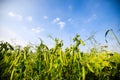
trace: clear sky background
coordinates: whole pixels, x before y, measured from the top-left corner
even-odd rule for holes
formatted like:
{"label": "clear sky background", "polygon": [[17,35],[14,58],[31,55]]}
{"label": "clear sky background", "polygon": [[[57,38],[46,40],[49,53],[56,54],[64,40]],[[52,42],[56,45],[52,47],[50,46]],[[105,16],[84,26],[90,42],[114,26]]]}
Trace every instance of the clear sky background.
{"label": "clear sky background", "polygon": [[[64,42],[65,47],[70,45],[72,43],[72,39],[76,34],[80,34],[80,37],[84,40],[85,40],[93,34],[95,33],[95,37],[96,41],[101,44],[97,44],[100,45],[104,45],[105,43],[105,37],[104,37],[106,30],[110,29],[114,29],[113,30],[120,40],[120,0],[0,0],[0,40],[3,40],[11,42],[9,43],[24,45],[28,42],[30,42],[34,44],[39,43],[39,38],[41,38],[44,42],[46,44],[50,47],[52,47],[54,43],[54,41],[49,38],[48,35],[50,35],[54,37],[59,38]],[[110,50],[115,50],[115,49],[119,50],[120,46],[117,43],[113,38],[108,36],[109,46],[110,46]],[[82,49],[87,51],[87,48],[91,47],[91,43],[89,39],[88,41],[85,41],[86,45],[86,47]]]}

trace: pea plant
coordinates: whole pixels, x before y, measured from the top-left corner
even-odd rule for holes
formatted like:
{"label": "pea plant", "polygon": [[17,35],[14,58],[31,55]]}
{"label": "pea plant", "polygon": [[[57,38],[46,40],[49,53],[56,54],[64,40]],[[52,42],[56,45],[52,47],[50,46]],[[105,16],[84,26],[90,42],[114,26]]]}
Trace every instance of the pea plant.
{"label": "pea plant", "polygon": [[14,47],[10,44],[7,42],[1,41],[0,44],[0,80],[119,80],[120,78],[120,53],[107,51],[96,51],[93,49],[89,50],[91,51],[87,53],[83,52],[79,49],[79,45],[85,46],[85,44],[82,40],[79,35],[76,35],[73,39],[74,44],[72,45],[71,45],[63,50],[62,45],[63,47],[63,41],[56,38],[54,39],[55,43],[54,47],[52,48],[48,48],[41,40],[40,44],[35,47],[34,52],[32,51],[31,46],[27,46],[23,48],[19,46]]}

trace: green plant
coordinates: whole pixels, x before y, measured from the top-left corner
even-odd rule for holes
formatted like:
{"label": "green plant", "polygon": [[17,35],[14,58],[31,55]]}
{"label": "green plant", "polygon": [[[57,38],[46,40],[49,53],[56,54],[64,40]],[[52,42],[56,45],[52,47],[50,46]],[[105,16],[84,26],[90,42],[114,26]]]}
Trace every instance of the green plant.
{"label": "green plant", "polygon": [[23,48],[19,46],[14,47],[8,43],[6,42],[1,41],[0,44],[0,80],[115,80],[120,79],[120,54],[115,52],[101,51],[97,51],[95,48],[91,49],[89,53],[80,52],[79,45],[81,45],[85,46],[85,43],[79,37],[81,36],[77,35],[73,38],[73,40],[74,44],[69,47],[65,48],[65,50],[63,50],[62,45],[63,47],[63,42],[60,40],[56,38],[54,39],[55,41],[55,45],[54,47],[50,49],[41,41],[41,43],[34,49],[35,51],[33,52],[31,48],[33,48],[31,46],[27,46]]}

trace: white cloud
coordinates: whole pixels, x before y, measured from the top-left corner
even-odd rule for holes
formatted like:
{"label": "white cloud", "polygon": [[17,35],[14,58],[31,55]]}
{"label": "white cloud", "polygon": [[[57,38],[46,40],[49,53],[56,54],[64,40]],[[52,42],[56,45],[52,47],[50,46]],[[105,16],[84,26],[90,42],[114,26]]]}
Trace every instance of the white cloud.
{"label": "white cloud", "polygon": [[[27,42],[16,32],[13,28],[12,30],[8,27],[2,27],[0,40],[3,40],[8,42],[13,45],[17,45],[26,46],[27,44]],[[7,34],[4,34],[5,33]]]}
{"label": "white cloud", "polygon": [[61,21],[59,17],[56,17],[52,22],[60,26],[61,29],[63,29],[66,23],[62,21]]}
{"label": "white cloud", "polygon": [[66,23],[62,21],[58,22],[58,24],[59,24],[61,29],[63,29]]}
{"label": "white cloud", "polygon": [[19,14],[13,13],[15,12],[10,11],[8,14],[8,15],[17,19],[21,21],[22,19],[23,21],[23,16]]}
{"label": "white cloud", "polygon": [[22,15],[14,13],[15,12],[10,11],[8,14],[9,16],[14,18],[20,21],[24,20],[22,19],[25,18],[29,21],[32,21],[33,20],[32,16],[29,16],[25,17],[27,16],[23,17]]}
{"label": "white cloud", "polygon": [[33,17],[32,19],[32,16],[28,16],[27,19],[28,21],[32,21]]}
{"label": "white cloud", "polygon": [[33,28],[25,27],[24,25],[23,30],[24,32],[30,34],[35,35],[33,34],[37,35],[35,33],[39,34],[39,33],[44,31],[44,28],[40,27],[31,27]]}
{"label": "white cloud", "polygon": [[58,22],[59,20],[60,22],[60,18],[58,17],[54,19],[53,22],[54,23]]}
{"label": "white cloud", "polygon": [[[6,41],[12,44],[13,45],[18,45],[25,46],[30,42],[36,43],[36,41],[38,38],[39,35],[40,37],[39,33],[45,30],[43,29],[45,28],[39,27],[34,27],[32,28],[24,26],[21,26],[20,30],[18,26],[18,28],[14,28],[9,26],[10,27],[2,26],[0,29],[0,42],[1,40]],[[5,33],[7,34],[4,34]]]}
{"label": "white cloud", "polygon": [[38,27],[30,29],[35,33],[39,33],[43,31],[44,31],[44,29],[40,27]]}
{"label": "white cloud", "polygon": [[12,12],[9,12],[8,15],[13,17],[17,15],[16,14]]}
{"label": "white cloud", "polygon": [[43,16],[44,19],[48,19],[48,16]]}

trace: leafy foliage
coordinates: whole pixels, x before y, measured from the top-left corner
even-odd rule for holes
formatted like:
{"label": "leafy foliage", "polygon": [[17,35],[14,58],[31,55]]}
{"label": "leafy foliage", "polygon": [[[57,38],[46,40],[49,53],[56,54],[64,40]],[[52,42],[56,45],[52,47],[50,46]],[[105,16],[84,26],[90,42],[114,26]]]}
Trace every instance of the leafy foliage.
{"label": "leafy foliage", "polygon": [[119,80],[120,78],[120,54],[115,52],[113,53],[106,51],[97,51],[93,49],[88,53],[86,53],[80,52],[79,45],[85,45],[81,38],[80,40],[79,38],[79,35],[75,35],[77,36],[72,40],[76,43],[68,47],[64,50],[62,50],[63,42],[58,39],[54,39],[55,41],[55,45],[54,47],[50,49],[41,41],[41,42],[36,48],[34,52],[32,51],[30,46],[25,46],[27,47],[21,48],[20,46],[14,47],[8,43],[6,42],[0,42],[0,80],[25,80],[23,79],[28,80]]}

